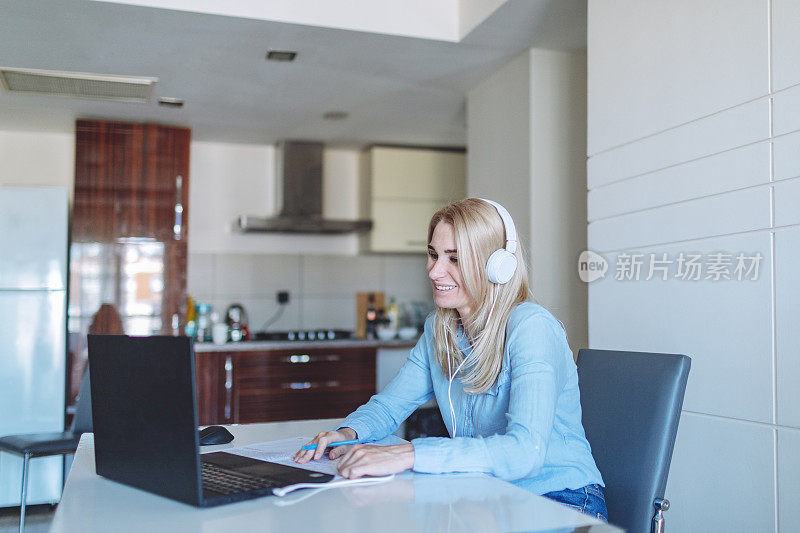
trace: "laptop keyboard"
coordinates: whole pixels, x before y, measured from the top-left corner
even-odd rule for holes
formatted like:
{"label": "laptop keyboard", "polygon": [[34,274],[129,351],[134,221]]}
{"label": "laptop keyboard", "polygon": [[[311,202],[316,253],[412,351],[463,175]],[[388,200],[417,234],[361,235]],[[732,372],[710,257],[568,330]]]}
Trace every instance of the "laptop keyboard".
{"label": "laptop keyboard", "polygon": [[269,488],[276,486],[276,484],[266,479],[247,475],[222,468],[214,464],[202,462],[202,479],[204,491],[208,490],[227,495]]}

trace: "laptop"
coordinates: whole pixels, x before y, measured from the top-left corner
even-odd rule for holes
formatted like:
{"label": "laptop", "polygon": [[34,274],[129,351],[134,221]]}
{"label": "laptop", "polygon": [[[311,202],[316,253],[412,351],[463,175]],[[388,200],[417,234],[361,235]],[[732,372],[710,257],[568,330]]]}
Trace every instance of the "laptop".
{"label": "laptop", "polygon": [[91,373],[91,387],[96,473],[112,480],[194,506],[207,507],[270,495],[276,489],[300,483],[324,483],[333,479],[332,475],[253,459],[223,452],[200,454],[196,400],[195,365],[192,338],[167,336],[135,337],[120,335],[88,335],[88,348]]}

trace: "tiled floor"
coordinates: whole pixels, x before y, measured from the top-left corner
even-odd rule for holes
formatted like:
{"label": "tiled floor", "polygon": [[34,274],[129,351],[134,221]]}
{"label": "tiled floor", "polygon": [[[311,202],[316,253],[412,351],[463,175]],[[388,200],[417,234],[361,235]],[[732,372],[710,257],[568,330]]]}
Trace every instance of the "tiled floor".
{"label": "tiled floor", "polygon": [[[49,531],[51,522],[55,512],[55,508],[48,505],[34,505],[28,507],[26,512],[25,533],[45,533]],[[0,533],[14,533],[18,532],[19,524],[19,508],[2,508],[0,511]]]}

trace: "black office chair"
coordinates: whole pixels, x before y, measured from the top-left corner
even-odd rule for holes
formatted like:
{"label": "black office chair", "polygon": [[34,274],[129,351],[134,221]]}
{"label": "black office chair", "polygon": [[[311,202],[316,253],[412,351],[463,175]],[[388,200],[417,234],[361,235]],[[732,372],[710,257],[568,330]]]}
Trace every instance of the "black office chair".
{"label": "black office chair", "polygon": [[631,533],[662,532],[664,528],[663,512],[670,508],[664,494],[688,376],[692,360],[684,355],[628,352],[583,349],[579,352],[577,366],[584,428],[596,463],[603,477],[609,521]]}
{"label": "black office chair", "polygon": [[23,533],[24,529],[28,476],[30,460],[31,458],[74,453],[78,445],[81,434],[92,431],[91,404],[91,396],[88,366],[82,380],[77,402],[76,411],[69,432],[35,433],[11,435],[0,438],[0,450],[22,456],[23,462],[19,532]]}

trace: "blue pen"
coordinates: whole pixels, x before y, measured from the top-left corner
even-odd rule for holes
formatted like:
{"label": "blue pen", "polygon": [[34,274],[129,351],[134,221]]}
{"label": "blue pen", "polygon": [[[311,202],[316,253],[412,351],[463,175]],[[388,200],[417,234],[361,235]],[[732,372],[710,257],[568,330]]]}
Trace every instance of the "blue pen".
{"label": "blue pen", "polygon": [[[356,440],[351,440],[329,443],[326,448],[329,447],[334,447],[338,446],[356,444],[360,442],[357,438]],[[301,447],[301,450],[317,450],[317,444],[308,444]]]}

